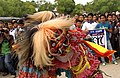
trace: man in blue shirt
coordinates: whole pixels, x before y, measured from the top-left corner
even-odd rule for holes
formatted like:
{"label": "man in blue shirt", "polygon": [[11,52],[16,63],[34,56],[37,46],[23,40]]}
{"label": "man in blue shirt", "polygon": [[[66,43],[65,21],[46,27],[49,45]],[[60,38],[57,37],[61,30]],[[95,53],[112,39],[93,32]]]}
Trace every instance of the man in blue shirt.
{"label": "man in blue shirt", "polygon": [[[107,48],[110,50],[113,50],[111,45],[109,37],[111,32],[112,32],[112,26],[107,22],[106,21],[106,16],[105,15],[101,15],[100,17],[101,21],[96,27],[98,29],[105,29],[106,31],[107,44]],[[114,54],[112,56],[112,60],[113,64],[117,64],[115,65],[119,64],[116,62]],[[105,59],[102,57],[101,58],[103,65],[106,65]]]}

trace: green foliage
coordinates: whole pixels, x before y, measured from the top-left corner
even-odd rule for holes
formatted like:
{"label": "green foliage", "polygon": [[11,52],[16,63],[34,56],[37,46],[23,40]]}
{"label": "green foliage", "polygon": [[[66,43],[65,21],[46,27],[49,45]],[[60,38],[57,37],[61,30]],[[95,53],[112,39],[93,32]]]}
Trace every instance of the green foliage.
{"label": "green foliage", "polygon": [[81,4],[77,4],[76,6],[75,4],[75,9],[73,11],[73,15],[76,14],[80,14],[84,12],[84,6]]}
{"label": "green foliage", "polygon": [[21,10],[24,12],[21,13],[25,14],[27,13],[28,14],[33,14],[35,11],[35,5],[33,3],[29,2],[25,2],[22,4],[25,5],[21,8],[25,10]]}
{"label": "green foliage", "polygon": [[37,2],[36,2],[33,0],[30,3],[29,1],[25,2],[24,2],[20,0],[0,0],[0,16],[15,16],[20,17],[24,15],[25,14],[33,14],[35,11],[36,13],[35,8],[38,8],[38,11],[49,10],[51,11],[55,9],[56,8],[58,9],[56,10],[60,13],[69,14],[78,14],[86,12],[91,13],[89,12],[96,13],[96,12],[99,13],[97,12],[103,13],[105,12],[120,11],[120,1],[118,0],[93,0],[93,1],[86,4],[87,5],[77,4],[76,6],[74,0],[55,0],[55,4],[53,4],[49,2],[48,2],[45,0],[40,0]]}
{"label": "green foliage", "polygon": [[101,12],[99,13],[109,12],[116,11],[120,11],[120,1],[118,0],[93,0],[93,1],[86,4],[87,5],[82,5],[81,7],[81,4],[77,4],[73,12],[73,14],[76,13],[87,12],[88,13],[93,12],[91,13],[96,13]]}
{"label": "green foliage", "polygon": [[106,12],[119,11],[120,11],[120,1],[118,0],[94,0],[91,2],[86,4],[85,7],[85,11],[87,12],[91,12],[95,13],[98,12],[102,13]]}
{"label": "green foliage", "polygon": [[72,13],[75,7],[75,3],[74,0],[56,0],[57,8],[57,10],[59,13],[63,13],[68,14]]}
{"label": "green foliage", "polygon": [[43,10],[53,11],[55,8],[55,4],[53,4],[49,2],[47,2],[45,1],[44,3],[39,6],[39,11],[45,11]]}
{"label": "green foliage", "polygon": [[32,2],[23,2],[20,0],[0,0],[0,16],[18,16],[19,17],[24,15],[25,14],[31,14],[35,12],[35,7],[36,3]]}

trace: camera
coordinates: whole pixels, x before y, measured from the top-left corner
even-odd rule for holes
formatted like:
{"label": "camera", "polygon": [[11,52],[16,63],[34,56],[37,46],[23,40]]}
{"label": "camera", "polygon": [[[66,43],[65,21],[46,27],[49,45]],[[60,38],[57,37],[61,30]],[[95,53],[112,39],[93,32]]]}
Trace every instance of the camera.
{"label": "camera", "polygon": [[0,35],[3,35],[3,33],[9,33],[9,29],[7,28],[0,28]]}

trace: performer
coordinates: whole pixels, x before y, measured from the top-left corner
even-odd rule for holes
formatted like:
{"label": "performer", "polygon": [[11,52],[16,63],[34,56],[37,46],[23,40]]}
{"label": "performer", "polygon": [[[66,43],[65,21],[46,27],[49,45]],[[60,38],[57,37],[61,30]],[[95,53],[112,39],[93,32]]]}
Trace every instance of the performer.
{"label": "performer", "polygon": [[95,51],[97,56],[110,56],[115,51],[110,51],[96,44],[89,42],[83,40],[83,39],[86,35],[82,31],[73,30],[69,30],[69,27],[74,24],[73,23],[72,20],[71,20],[59,18],[52,20],[42,23],[37,26],[30,29],[28,33],[25,35],[25,39],[18,43],[19,47],[17,48],[17,52],[20,57],[20,62],[19,60],[20,67],[19,74],[18,78],[57,78],[57,75],[61,75],[61,72],[65,72],[67,78],[103,78],[102,74],[99,69],[99,66],[100,62],[97,58],[97,57],[92,55],[89,51],[89,48]]}
{"label": "performer", "polygon": [[[50,11],[43,11],[35,13],[32,15],[28,15],[30,14],[25,15],[23,19],[18,20],[19,25],[20,24],[17,29],[16,35],[17,39],[17,43],[18,42],[23,39],[24,35],[23,37],[24,33],[24,32],[25,30],[26,31],[39,24],[52,19],[55,18],[55,13],[54,13]],[[22,25],[22,26],[21,27],[21,25]],[[27,32],[25,32],[25,33],[26,33]]]}
{"label": "performer", "polygon": [[25,15],[26,22],[35,22],[36,21],[40,23],[45,22],[54,18],[56,17],[54,16],[56,16],[54,12],[48,11],[42,11],[40,12],[35,13],[32,15],[28,15],[30,14]]}

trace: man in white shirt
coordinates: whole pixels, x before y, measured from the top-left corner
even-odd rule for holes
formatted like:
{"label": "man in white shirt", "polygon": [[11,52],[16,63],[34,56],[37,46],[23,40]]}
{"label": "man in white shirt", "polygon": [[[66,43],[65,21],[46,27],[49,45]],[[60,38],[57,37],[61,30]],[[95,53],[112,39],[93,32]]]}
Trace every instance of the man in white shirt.
{"label": "man in white shirt", "polygon": [[15,41],[15,33],[16,29],[15,31],[13,24],[10,22],[9,21],[8,26],[10,29],[9,34],[13,36],[13,37]]}
{"label": "man in white shirt", "polygon": [[[93,15],[94,14],[90,13],[88,15],[88,20],[83,24],[82,29],[86,34],[88,34],[85,39],[92,42],[92,39],[90,35],[89,34],[89,30],[94,30],[97,24],[97,23],[93,21]],[[94,56],[94,53],[91,49],[90,51]]]}
{"label": "man in white shirt", "polygon": [[90,13],[88,15],[88,21],[87,21],[83,24],[82,29],[86,34],[87,32],[88,34],[89,30],[94,30],[97,24],[97,23],[93,21],[93,15],[94,14]]}
{"label": "man in white shirt", "polygon": [[10,29],[9,34],[13,36],[14,40],[14,42],[16,42],[16,38],[17,26],[18,26],[17,21],[13,21],[15,22],[10,23],[9,27],[10,25]]}

